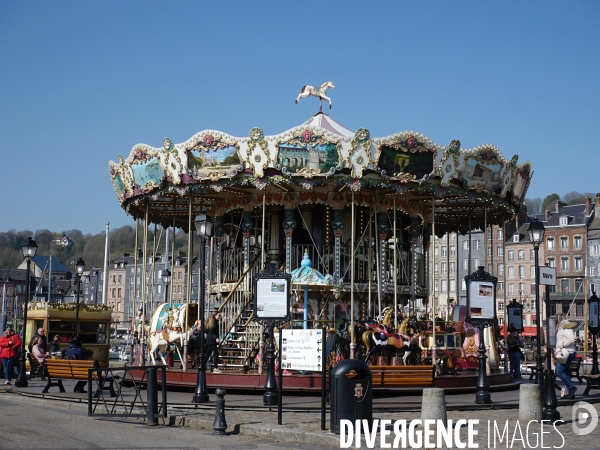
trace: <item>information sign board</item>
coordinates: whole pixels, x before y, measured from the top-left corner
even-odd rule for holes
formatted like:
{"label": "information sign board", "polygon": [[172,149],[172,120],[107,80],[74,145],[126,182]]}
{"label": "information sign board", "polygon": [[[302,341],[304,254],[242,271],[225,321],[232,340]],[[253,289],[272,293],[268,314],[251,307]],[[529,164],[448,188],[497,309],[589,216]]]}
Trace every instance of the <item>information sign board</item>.
{"label": "information sign board", "polygon": [[310,371],[321,371],[323,362],[323,341],[324,337],[322,329],[309,329],[305,330],[299,329],[282,329],[281,363],[283,369]]}

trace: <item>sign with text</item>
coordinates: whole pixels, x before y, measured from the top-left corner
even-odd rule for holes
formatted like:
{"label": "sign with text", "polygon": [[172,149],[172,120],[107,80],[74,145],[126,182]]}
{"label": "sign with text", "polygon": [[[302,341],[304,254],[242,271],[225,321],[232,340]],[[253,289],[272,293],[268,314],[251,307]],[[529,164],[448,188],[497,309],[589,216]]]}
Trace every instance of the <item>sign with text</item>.
{"label": "sign with text", "polygon": [[556,286],[556,268],[552,267],[539,267],[539,284],[542,285]]}
{"label": "sign with text", "polygon": [[305,330],[299,329],[282,329],[281,362],[283,369],[310,371],[321,371],[324,358],[322,353],[324,336],[322,329],[309,329]]}
{"label": "sign with text", "polygon": [[290,303],[290,292],[291,276],[266,276],[260,275],[254,277],[253,283],[254,285],[254,320],[257,321],[273,320],[278,321],[285,321],[289,320]]}

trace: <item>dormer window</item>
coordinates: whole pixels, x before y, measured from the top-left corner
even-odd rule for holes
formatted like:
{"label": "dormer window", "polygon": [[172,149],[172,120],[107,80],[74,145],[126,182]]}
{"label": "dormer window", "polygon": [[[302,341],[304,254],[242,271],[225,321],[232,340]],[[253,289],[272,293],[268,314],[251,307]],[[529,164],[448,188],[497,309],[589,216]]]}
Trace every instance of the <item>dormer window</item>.
{"label": "dormer window", "polygon": [[519,241],[519,234],[514,234],[513,237],[513,242],[518,243]]}
{"label": "dormer window", "polygon": [[568,217],[566,216],[561,216],[559,219],[559,223],[561,226],[565,226],[568,225]]}

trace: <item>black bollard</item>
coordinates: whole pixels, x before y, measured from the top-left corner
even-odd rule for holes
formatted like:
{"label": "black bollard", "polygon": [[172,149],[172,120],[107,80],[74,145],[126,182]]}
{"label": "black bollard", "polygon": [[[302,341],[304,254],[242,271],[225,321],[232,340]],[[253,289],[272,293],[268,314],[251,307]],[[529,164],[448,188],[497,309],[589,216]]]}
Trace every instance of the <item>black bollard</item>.
{"label": "black bollard", "polygon": [[158,397],[157,392],[158,388],[157,381],[157,367],[147,367],[147,416],[148,414],[147,425],[150,426],[154,426],[158,425]]}
{"label": "black bollard", "polygon": [[225,430],[227,429],[227,425],[225,415],[225,401],[224,397],[226,394],[226,390],[223,388],[217,388],[215,392],[217,397],[216,406],[216,412],[214,421],[213,426],[213,435],[225,435]]}

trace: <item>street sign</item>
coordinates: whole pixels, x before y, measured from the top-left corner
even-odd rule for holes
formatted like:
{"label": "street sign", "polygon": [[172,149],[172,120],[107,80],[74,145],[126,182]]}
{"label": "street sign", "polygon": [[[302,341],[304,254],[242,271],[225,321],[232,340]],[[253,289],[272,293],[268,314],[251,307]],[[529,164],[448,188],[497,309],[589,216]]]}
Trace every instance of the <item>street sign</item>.
{"label": "street sign", "polygon": [[321,371],[324,362],[323,353],[323,340],[324,338],[322,329],[309,329],[305,330],[299,329],[282,329],[282,345],[281,352],[282,360],[281,364],[283,369],[310,371]]}
{"label": "street sign", "polygon": [[539,267],[539,284],[542,285],[556,286],[556,268],[550,267]]}

